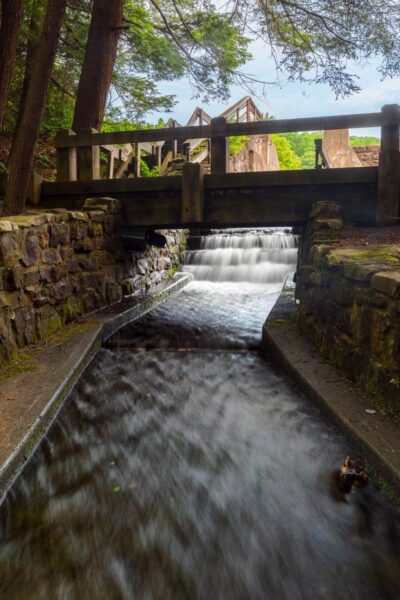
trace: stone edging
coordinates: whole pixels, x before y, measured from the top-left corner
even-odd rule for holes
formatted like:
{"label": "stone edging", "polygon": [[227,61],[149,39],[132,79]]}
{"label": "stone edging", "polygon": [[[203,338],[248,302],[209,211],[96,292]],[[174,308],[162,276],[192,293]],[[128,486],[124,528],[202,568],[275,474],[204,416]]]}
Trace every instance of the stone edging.
{"label": "stone edging", "polygon": [[286,285],[263,326],[262,345],[263,356],[272,357],[324,412],[340,426],[356,445],[376,471],[390,483],[398,495],[400,491],[400,425],[378,410],[372,410],[372,403],[367,396],[362,395],[342,373],[328,363],[312,345],[301,334],[296,325],[296,307],[294,295],[294,284]]}
{"label": "stone edging", "polygon": [[45,407],[37,417],[23,438],[17,445],[12,453],[0,467],[0,505],[4,499],[6,493],[29,460],[56,417],[65,400],[69,395],[82,372],[86,369],[97,352],[102,347],[103,343],[121,327],[143,315],[159,304],[181,291],[191,280],[190,275],[179,273],[174,276],[172,283],[166,282],[158,286],[156,290],[150,293],[143,294],[143,298],[123,301],[87,316],[86,322],[96,321],[91,329],[89,339],[84,341],[79,357],[55,392],[47,401]]}

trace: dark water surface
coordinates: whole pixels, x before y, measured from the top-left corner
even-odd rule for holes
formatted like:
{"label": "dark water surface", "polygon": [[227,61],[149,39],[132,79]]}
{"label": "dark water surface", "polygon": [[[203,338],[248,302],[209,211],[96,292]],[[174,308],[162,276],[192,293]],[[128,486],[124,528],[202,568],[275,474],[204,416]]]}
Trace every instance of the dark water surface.
{"label": "dark water surface", "polygon": [[[371,485],[356,493],[341,498],[332,487],[332,473],[347,453],[355,452],[350,445],[277,370],[257,355],[262,323],[276,298],[280,286],[275,283],[234,282],[229,275],[230,282],[194,282],[177,297],[114,336],[108,348],[101,350],[64,406],[55,424],[5,501],[0,512],[0,599],[120,599],[289,600],[400,599],[400,549],[399,512]],[[279,249],[275,262],[286,268]]]}

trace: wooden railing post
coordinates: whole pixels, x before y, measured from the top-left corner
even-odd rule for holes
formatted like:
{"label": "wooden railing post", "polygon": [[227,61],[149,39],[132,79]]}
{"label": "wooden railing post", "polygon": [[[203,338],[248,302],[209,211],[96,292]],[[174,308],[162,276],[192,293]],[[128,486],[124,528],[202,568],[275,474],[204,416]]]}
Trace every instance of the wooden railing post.
{"label": "wooden railing post", "polygon": [[400,175],[399,127],[400,111],[400,107],[398,104],[384,105],[381,110],[384,115],[393,115],[393,124],[382,126],[381,131],[381,147],[379,159],[376,225],[387,225],[394,222],[400,216],[399,211]]}
{"label": "wooden railing post", "polygon": [[[57,148],[57,181],[77,181],[77,151],[75,147],[67,147],[65,148]],[[67,136],[72,136],[76,135],[74,131],[65,129],[67,130],[60,130],[55,137],[55,142],[60,141]]]}
{"label": "wooden railing post", "polygon": [[140,143],[135,143],[134,146],[135,157],[134,160],[134,174],[135,178],[140,178],[141,176],[141,167],[140,163],[141,159],[141,147]]}
{"label": "wooden railing post", "polygon": [[156,145],[156,163],[159,170],[161,169],[162,159],[162,146],[160,145]]}
{"label": "wooden railing post", "polygon": [[[176,158],[178,151],[178,143],[176,139],[174,140],[172,140],[172,157],[173,159]],[[177,126],[177,122],[175,119],[173,122],[173,128],[176,128]]]}
{"label": "wooden railing post", "polygon": [[181,223],[198,223],[204,221],[204,201],[203,168],[200,163],[187,163],[183,166],[182,175],[182,193],[181,216]]}
{"label": "wooden railing post", "polygon": [[182,150],[183,155],[186,161],[186,163],[189,163],[190,161],[190,143],[186,143],[186,141],[183,145]]}
{"label": "wooden railing post", "polygon": [[223,174],[229,172],[229,139],[225,135],[226,119],[223,117],[217,117],[212,119],[211,120],[211,128],[212,132],[211,137],[211,173],[216,174]]}
{"label": "wooden railing post", "polygon": [[[78,148],[77,156],[78,172],[78,179],[81,181],[88,181],[100,179],[100,146],[95,146],[91,145],[89,146],[83,146]],[[92,128],[87,128],[78,133],[91,134],[98,133],[96,129]]]}

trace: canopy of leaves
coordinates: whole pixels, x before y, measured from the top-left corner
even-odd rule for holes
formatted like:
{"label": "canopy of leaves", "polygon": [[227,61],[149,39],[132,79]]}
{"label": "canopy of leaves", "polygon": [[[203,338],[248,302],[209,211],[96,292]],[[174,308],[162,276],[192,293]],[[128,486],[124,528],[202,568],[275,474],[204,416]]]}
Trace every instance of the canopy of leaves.
{"label": "canopy of leaves", "polygon": [[[160,93],[159,82],[186,79],[192,87],[194,96],[206,100],[213,98],[228,100],[230,85],[237,82],[252,91],[257,83],[275,83],[286,80],[314,81],[328,84],[340,97],[358,90],[357,76],[349,71],[349,62],[377,56],[381,58],[380,71],[383,77],[400,75],[400,2],[396,0],[258,0],[229,0],[225,3],[214,4],[209,0],[124,0],[124,21],[106,116],[108,122],[117,121],[142,122],[148,110],[171,111],[177,101],[174,95]],[[51,132],[71,125],[77,87],[83,60],[92,4],[91,0],[69,0],[54,68],[42,130]],[[23,86],[26,58],[34,47],[46,7],[47,0],[27,0],[5,123],[5,132],[14,130]],[[249,45],[252,38],[265,41],[266,56],[271,55],[275,61],[278,76],[270,82],[258,82],[241,70],[250,57]]]}
{"label": "canopy of leaves", "polygon": [[263,39],[267,47],[269,47],[279,75],[292,81],[311,81],[327,84],[333,89],[337,96],[345,96],[359,90],[356,74],[349,72],[349,62],[379,56],[381,61],[379,70],[383,77],[400,75],[400,4],[397,0],[257,0],[249,4],[247,0],[231,0],[232,13],[246,29],[251,29],[254,36]]}
{"label": "canopy of leaves", "polygon": [[[189,0],[176,4],[174,0],[151,0],[144,2],[137,0],[125,0],[123,25],[105,121],[141,122],[148,111],[172,111],[176,101],[174,96],[160,93],[157,83],[162,80],[176,80],[187,76],[196,96],[227,99],[229,95],[229,88],[235,79],[235,70],[251,57],[247,50],[249,40],[242,35],[241,28],[209,2]],[[77,87],[81,70],[90,20],[91,0],[70,0],[66,14],[53,73],[46,112],[42,128],[44,132],[71,127]],[[30,46],[34,45],[44,12],[46,0],[29,0],[26,7],[17,61],[15,66],[5,129],[11,131],[15,126],[23,83],[25,62]]]}

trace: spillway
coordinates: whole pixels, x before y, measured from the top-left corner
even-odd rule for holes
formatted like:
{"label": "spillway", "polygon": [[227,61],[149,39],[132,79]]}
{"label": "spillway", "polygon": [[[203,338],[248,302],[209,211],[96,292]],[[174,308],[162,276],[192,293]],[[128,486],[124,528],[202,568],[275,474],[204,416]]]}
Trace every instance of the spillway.
{"label": "spillway", "polygon": [[395,599],[400,597],[400,551],[399,510],[371,483],[368,487],[348,495],[339,494],[333,482],[335,470],[345,455],[357,452],[352,446],[273,365],[258,355],[262,324],[278,296],[285,277],[295,268],[297,237],[280,230],[218,232],[204,238],[200,250],[187,253],[184,270],[193,274],[193,282],[174,298],[119,331],[97,355],[65,403],[58,418],[0,508],[0,599],[21,599],[256,600],[302,600]]}

